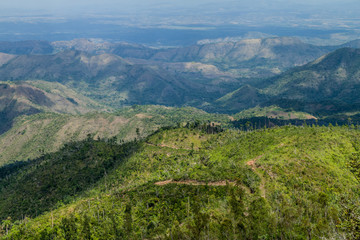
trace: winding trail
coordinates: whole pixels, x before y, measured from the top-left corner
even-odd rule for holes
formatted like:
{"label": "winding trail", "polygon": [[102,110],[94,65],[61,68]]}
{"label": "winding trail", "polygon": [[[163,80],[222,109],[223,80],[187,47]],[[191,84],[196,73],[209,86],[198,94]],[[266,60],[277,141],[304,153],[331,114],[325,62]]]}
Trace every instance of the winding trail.
{"label": "winding trail", "polygon": [[208,182],[204,182],[193,180],[176,181],[172,180],[165,180],[167,181],[163,181],[155,182],[155,185],[161,186],[169,184],[175,184],[192,185],[200,185],[217,186],[225,186],[228,184],[233,185],[237,184],[233,181],[224,181]]}
{"label": "winding trail", "polygon": [[[204,186],[226,186],[227,184],[232,185],[236,185],[236,181],[227,181],[223,180],[221,181],[207,182],[192,180],[187,180],[177,181],[170,179],[171,180],[160,181],[153,183],[158,186],[162,186],[170,184],[188,185],[199,186],[203,185]],[[263,157],[263,155],[261,155],[247,162],[246,164],[251,167],[252,170],[259,176],[261,180],[259,188],[261,197],[266,198],[266,190],[265,186],[266,182],[264,177],[262,173],[257,169],[260,168],[256,165],[256,161]],[[248,187],[242,186],[245,190],[250,193],[250,189]]]}
{"label": "winding trail", "polygon": [[266,192],[265,185],[266,183],[262,173],[261,174],[258,170],[257,164],[256,166],[256,161],[263,157],[265,155],[261,155],[247,162],[246,164],[251,167],[252,170],[259,176],[261,180],[259,188],[260,189],[260,193],[261,197],[266,198]]}
{"label": "winding trail", "polygon": [[192,150],[189,148],[181,148],[173,146],[165,145],[166,144],[161,144],[159,145],[147,142],[144,143],[150,146],[165,148],[165,147],[168,148],[179,150],[179,149],[186,150]]}

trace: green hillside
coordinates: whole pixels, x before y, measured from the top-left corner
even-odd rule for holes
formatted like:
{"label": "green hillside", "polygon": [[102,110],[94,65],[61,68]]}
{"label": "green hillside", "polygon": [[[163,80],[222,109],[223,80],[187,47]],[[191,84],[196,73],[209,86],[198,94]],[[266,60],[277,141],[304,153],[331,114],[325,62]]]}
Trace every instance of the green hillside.
{"label": "green hillside", "polygon": [[216,133],[219,129],[204,125],[194,128],[182,128],[162,130],[140,142],[134,142],[119,146],[112,141],[96,141],[89,139],[79,142],[71,142],[59,151],[22,165],[1,167],[2,177],[0,183],[0,211],[3,239],[347,239],[358,239],[359,217],[359,169],[360,131],[354,127],[286,127],[243,132],[233,130]]}
{"label": "green hillside", "polygon": [[319,112],[328,113],[354,110],[358,110],[360,104],[358,94],[360,83],[360,49],[343,48],[335,51],[313,62],[301,67],[292,70],[272,80],[272,83],[263,90],[263,93],[268,95],[276,99],[280,99],[279,102],[284,101],[285,106],[287,99],[289,104],[293,104],[295,108],[310,112]]}
{"label": "green hillside", "polygon": [[212,114],[193,108],[173,108],[161,106],[133,106],[110,113],[99,113],[95,112],[82,115],[78,115],[47,113],[42,113],[29,116],[18,117],[10,130],[0,136],[0,166],[6,163],[17,161],[22,161],[38,157],[42,154],[56,151],[66,143],[72,141],[79,141],[87,138],[89,133],[93,139],[101,138],[111,138],[116,136],[118,140],[130,141],[140,137],[145,137],[152,133],[159,128],[165,126],[174,126],[186,122],[205,121],[220,122],[224,124],[230,121],[229,115]]}
{"label": "green hillside", "polygon": [[316,119],[317,118],[309,114],[302,112],[290,111],[279,107],[277,106],[261,107],[257,107],[244,110],[239,113],[238,113],[233,116],[237,119],[249,119],[255,117],[265,117],[275,119],[289,120],[293,119],[302,120]]}
{"label": "green hillside", "polygon": [[234,91],[229,93],[222,97],[218,99],[212,104],[206,107],[210,111],[216,111],[228,113],[237,113],[243,110],[255,107],[267,101],[267,95],[263,94],[256,88],[249,85],[245,85],[240,88]]}
{"label": "green hillside", "polygon": [[268,107],[272,105],[276,105],[282,108],[292,110],[323,116],[335,115],[341,113],[347,115],[356,115],[360,108],[359,92],[360,86],[360,50],[351,48],[342,48],[328,54],[306,65],[294,68],[283,73],[278,76],[257,82],[256,86],[244,86],[220,98],[210,105],[209,110],[219,108],[224,112],[228,111],[234,113],[257,106]]}

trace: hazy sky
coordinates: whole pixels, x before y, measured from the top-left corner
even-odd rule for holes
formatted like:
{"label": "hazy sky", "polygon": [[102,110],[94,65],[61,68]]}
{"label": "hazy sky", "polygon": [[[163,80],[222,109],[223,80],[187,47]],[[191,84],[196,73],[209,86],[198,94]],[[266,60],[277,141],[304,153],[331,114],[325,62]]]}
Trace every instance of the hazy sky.
{"label": "hazy sky", "polygon": [[[308,35],[323,37],[322,33],[315,31],[322,30],[341,31],[335,36],[330,36],[341,41],[358,38],[360,34],[360,18],[358,17],[360,10],[359,0],[30,0],[0,0],[0,38],[7,39],[25,39],[30,38],[47,39],[50,33],[54,34],[54,39],[58,39],[60,34],[62,38],[95,37],[121,39],[131,33],[127,32],[120,36],[107,36],[117,31],[119,27],[146,29],[154,28],[198,31],[194,34],[193,39],[215,38],[219,37],[238,36],[237,30],[226,30],[227,26],[239,28],[244,27],[253,31],[262,31],[274,35],[287,35],[296,33],[289,33],[287,29],[316,29]],[[204,36],[199,31],[204,31],[222,26],[227,32],[222,35],[214,32],[214,35]],[[168,38],[165,33],[154,40]],[[102,24],[104,28],[97,28],[98,24]],[[351,31],[344,36],[343,31]],[[267,30],[270,25],[274,30]],[[29,25],[22,27],[21,23]],[[37,23],[46,25],[36,26]],[[282,32],[281,27],[287,28]],[[264,30],[257,30],[260,28],[267,28]],[[29,35],[24,34],[27,30]],[[80,30],[83,34],[78,34]]]}
{"label": "hazy sky", "polygon": [[338,7],[338,5],[347,6],[351,9],[359,4],[354,0],[270,0],[202,0],[119,0],[31,0],[0,0],[0,13],[3,14],[5,13],[10,14],[18,12],[25,12],[29,14],[36,13],[63,14],[73,13],[80,14],[89,12],[119,11],[124,12],[132,10],[144,10],[156,8],[195,8],[201,6],[199,9],[204,9],[204,6],[210,7],[214,6],[221,7],[225,9],[234,7],[234,3],[237,6],[247,8],[259,8],[264,7],[281,8],[294,6],[294,9],[300,5],[310,6],[321,5],[324,9]]}

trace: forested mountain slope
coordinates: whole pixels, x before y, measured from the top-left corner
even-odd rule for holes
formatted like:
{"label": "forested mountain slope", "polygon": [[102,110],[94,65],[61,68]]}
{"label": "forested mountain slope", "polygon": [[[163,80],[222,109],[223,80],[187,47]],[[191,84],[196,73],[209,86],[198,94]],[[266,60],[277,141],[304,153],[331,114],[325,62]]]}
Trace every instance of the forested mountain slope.
{"label": "forested mountain slope", "polygon": [[330,112],[349,111],[353,109],[357,111],[360,106],[359,92],[360,88],[360,49],[344,48],[335,51],[313,62],[301,67],[296,68],[273,79],[271,84],[265,88],[262,92],[273,98],[288,100],[289,104],[294,104],[296,108],[301,108],[306,111]]}
{"label": "forested mountain slope", "polygon": [[[331,239],[358,239],[359,193],[359,130],[354,127],[286,127],[244,132],[228,131],[217,133],[220,129],[201,124],[191,128],[165,129],[141,141],[119,146],[112,141],[94,141],[90,139],[80,142],[72,142],[56,153],[47,155],[32,162],[21,165],[0,168],[3,173],[0,182],[0,214],[3,220],[3,239],[115,239],[119,238],[136,239],[225,239]],[[32,199],[27,202],[20,199]],[[33,176],[36,180],[28,181]]]}
{"label": "forested mountain slope", "polygon": [[292,109],[296,110],[324,116],[344,112],[358,112],[360,109],[359,90],[360,92],[360,50],[351,48],[342,48],[328,54],[306,65],[294,68],[283,73],[276,77],[264,80],[257,88],[250,86],[244,86],[234,91],[215,101],[214,106],[209,107],[214,109],[222,107],[233,112],[237,112],[243,109],[254,107],[258,105],[262,106],[277,105],[287,109]]}

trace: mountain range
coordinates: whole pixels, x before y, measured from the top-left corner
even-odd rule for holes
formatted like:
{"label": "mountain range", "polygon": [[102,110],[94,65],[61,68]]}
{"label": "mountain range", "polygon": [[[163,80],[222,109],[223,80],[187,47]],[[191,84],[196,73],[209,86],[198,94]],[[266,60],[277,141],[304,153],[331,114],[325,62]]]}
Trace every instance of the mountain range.
{"label": "mountain range", "polygon": [[[254,88],[263,88],[273,80],[266,80],[270,77],[276,77],[292,67],[303,65],[328,53],[337,47],[321,47],[303,43],[296,38],[281,38],[255,39],[241,40],[237,42],[228,42],[212,43],[187,47],[176,48],[156,49],[134,44],[99,42],[81,39],[68,42],[34,42],[32,47],[31,42],[6,44],[10,48],[4,53],[38,53],[34,55],[13,55],[3,54],[0,69],[0,80],[5,81],[41,80],[61,83],[92,99],[113,107],[136,104],[160,104],[172,106],[180,106],[189,105],[202,108],[211,111],[216,111],[217,106],[222,105],[221,112],[237,112],[264,101],[260,95],[269,95],[270,91],[264,91],[255,95],[256,90],[248,90]],[[236,102],[230,109],[224,101],[226,94],[234,94],[237,87],[236,93],[244,99]],[[241,90],[254,97],[250,103],[246,103],[245,98]],[[358,41],[347,43],[346,46],[357,46]],[[44,54],[42,48],[51,50]]]}

